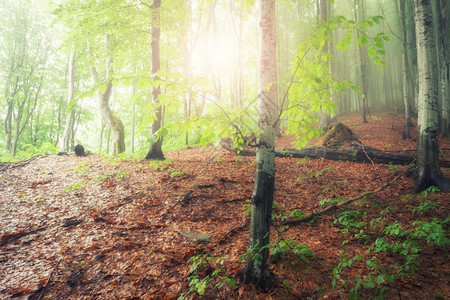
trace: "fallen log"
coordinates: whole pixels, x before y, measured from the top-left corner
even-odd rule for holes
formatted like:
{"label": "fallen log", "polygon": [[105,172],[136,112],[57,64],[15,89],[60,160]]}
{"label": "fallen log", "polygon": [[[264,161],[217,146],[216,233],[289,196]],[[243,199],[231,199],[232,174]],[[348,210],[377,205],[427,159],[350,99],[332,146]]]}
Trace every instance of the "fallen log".
{"label": "fallen log", "polygon": [[[302,158],[306,157],[314,159],[323,158],[331,160],[348,161],[362,163],[379,163],[383,164],[406,165],[413,163],[417,159],[413,155],[406,153],[401,153],[385,152],[366,146],[358,144],[348,148],[336,149],[325,147],[305,147],[300,150],[283,148],[281,149],[276,149],[275,153],[277,157],[289,157]],[[245,156],[255,156],[255,151],[244,149],[238,154]],[[441,160],[440,162],[440,166],[446,168],[450,168],[450,162]]]}

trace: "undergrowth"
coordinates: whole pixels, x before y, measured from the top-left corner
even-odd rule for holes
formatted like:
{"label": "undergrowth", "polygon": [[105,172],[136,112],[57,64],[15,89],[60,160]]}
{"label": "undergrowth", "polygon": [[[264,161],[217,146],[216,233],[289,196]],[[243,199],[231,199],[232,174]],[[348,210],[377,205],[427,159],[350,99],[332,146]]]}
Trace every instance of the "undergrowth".
{"label": "undergrowth", "polygon": [[[448,246],[450,242],[446,234],[450,222],[450,218],[442,219],[431,217],[424,219],[423,215],[427,212],[439,209],[440,204],[428,199],[429,194],[439,192],[436,188],[432,187],[418,195],[405,196],[409,200],[419,200],[419,204],[410,208],[411,212],[422,219],[403,225],[396,217],[396,211],[391,206],[379,211],[378,215],[371,219],[367,219],[367,213],[356,209],[350,209],[342,212],[338,215],[333,223],[338,226],[343,234],[350,235],[355,241],[359,241],[370,246],[365,253],[353,256],[344,250],[341,253],[341,258],[333,271],[332,288],[340,291],[341,294],[347,293],[349,299],[366,299],[368,294],[373,299],[385,299],[387,290],[402,278],[410,278],[420,267],[420,254],[424,247],[431,246],[438,248]],[[392,257],[393,261],[384,261],[376,257]],[[362,275],[349,278],[347,274],[361,273],[362,269]],[[347,244],[350,240],[344,240],[343,245]],[[383,253],[387,254],[379,256]]]}

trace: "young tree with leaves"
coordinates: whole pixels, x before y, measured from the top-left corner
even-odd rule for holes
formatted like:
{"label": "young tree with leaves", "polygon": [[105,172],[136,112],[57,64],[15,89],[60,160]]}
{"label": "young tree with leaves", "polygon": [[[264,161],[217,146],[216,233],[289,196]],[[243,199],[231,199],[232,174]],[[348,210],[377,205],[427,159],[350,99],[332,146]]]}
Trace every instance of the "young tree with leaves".
{"label": "young tree with leaves", "polygon": [[450,192],[450,182],[445,178],[440,169],[438,146],[439,118],[437,56],[436,50],[435,35],[432,6],[431,0],[414,0],[414,14],[416,26],[417,53],[418,61],[419,83],[418,108],[418,157],[417,161],[419,166],[418,173],[418,178],[415,183],[414,192],[418,193],[433,185],[438,186],[442,192]]}
{"label": "young tree with leaves", "polygon": [[251,283],[264,290],[270,289],[273,285],[269,268],[269,248],[270,226],[274,191],[275,169],[275,154],[274,147],[276,134],[277,102],[277,90],[276,85],[277,77],[276,54],[276,44],[277,40],[275,16],[275,0],[260,0],[260,40],[259,67],[258,108],[258,126],[260,131],[258,143],[257,158],[257,165],[255,185],[251,203],[250,236],[250,243],[246,263],[242,271],[242,275],[244,283]]}

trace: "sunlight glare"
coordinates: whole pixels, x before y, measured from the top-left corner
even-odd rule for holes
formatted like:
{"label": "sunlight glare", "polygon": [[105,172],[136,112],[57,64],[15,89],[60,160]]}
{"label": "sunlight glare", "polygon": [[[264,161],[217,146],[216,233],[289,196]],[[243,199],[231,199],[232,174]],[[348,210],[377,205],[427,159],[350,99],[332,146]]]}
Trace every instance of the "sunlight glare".
{"label": "sunlight glare", "polygon": [[213,41],[209,41],[206,38],[199,41],[198,46],[193,56],[194,66],[194,72],[198,74],[199,73],[207,77],[212,75],[217,76],[231,75],[237,67],[238,63],[238,48],[231,37],[219,33]]}

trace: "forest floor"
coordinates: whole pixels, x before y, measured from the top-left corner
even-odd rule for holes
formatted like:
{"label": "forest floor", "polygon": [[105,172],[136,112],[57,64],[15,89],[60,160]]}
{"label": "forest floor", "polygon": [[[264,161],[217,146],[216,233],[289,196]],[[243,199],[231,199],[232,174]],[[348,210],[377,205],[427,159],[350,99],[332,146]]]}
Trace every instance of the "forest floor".
{"label": "forest floor", "polygon": [[[166,154],[167,162],[155,162],[105,158],[94,154],[84,157],[48,155],[31,160],[0,166],[0,298],[35,299],[174,299],[180,298],[222,299],[347,299],[353,287],[365,300],[381,294],[390,299],[429,299],[450,297],[450,261],[448,245],[448,220],[449,194],[429,193],[426,197],[409,196],[415,180],[403,176],[379,192],[316,218],[311,222],[287,226],[280,225],[280,220],[294,210],[307,214],[320,209],[319,201],[335,197],[351,198],[380,187],[405,170],[406,166],[368,164],[320,159],[277,158],[274,215],[274,226],[271,230],[272,249],[277,251],[271,257],[275,286],[267,294],[239,281],[238,271],[245,262],[239,258],[247,253],[249,236],[248,207],[254,184],[255,166],[254,157],[239,157],[223,149],[210,147],[176,150]],[[383,151],[415,153],[416,140],[402,140],[403,116],[385,113],[371,116],[367,124],[362,123],[359,115],[342,116],[338,119],[348,125],[364,144]],[[441,139],[442,157],[450,161],[450,139]],[[285,137],[277,141],[280,147],[288,146],[293,138]],[[426,241],[432,236],[441,238],[442,246]],[[450,169],[442,169],[446,177],[450,179]]]}

